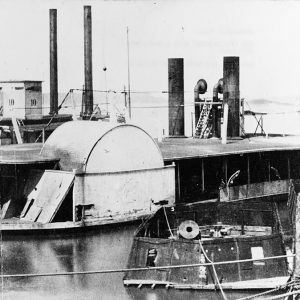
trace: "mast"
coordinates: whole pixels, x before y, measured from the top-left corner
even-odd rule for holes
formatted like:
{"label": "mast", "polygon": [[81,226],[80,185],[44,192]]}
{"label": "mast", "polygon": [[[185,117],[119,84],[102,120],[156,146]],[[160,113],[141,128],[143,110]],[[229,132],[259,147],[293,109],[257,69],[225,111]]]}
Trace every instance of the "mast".
{"label": "mast", "polygon": [[129,29],[127,25],[127,55],[128,71],[128,105],[129,119],[131,119],[131,104],[130,87],[130,64],[129,47]]}

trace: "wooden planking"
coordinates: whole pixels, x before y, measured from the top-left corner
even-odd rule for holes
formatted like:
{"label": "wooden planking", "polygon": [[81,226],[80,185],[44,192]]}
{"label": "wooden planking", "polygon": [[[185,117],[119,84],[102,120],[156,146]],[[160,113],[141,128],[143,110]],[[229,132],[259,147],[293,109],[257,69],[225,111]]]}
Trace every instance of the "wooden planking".
{"label": "wooden planking", "polygon": [[[171,268],[180,265],[187,266],[189,265],[207,262],[203,257],[202,261],[199,243],[195,240],[189,240],[179,239],[177,240],[141,237],[135,238],[129,260],[128,268],[143,268],[147,267],[147,252],[156,250],[157,255],[155,259],[155,265],[145,270],[128,271],[125,275],[124,280],[146,280],[168,282],[173,282],[174,284],[199,285],[205,285],[214,284],[215,279],[212,270],[210,266],[178,268]],[[240,282],[251,280],[262,279],[288,275],[286,267],[285,258],[275,259],[267,259],[262,262],[257,262],[252,253],[254,249],[261,248],[265,258],[278,257],[284,255],[282,247],[280,246],[281,240],[280,235],[270,235],[272,236],[254,237],[239,237],[220,239],[203,240],[202,242],[207,256],[216,263],[215,267],[219,278],[223,280],[223,283]],[[218,262],[227,262],[227,264],[218,264]],[[161,271],[154,267],[162,267]],[[170,270],[165,266],[171,266]]]}
{"label": "wooden planking", "polygon": [[[63,174],[58,174],[61,176],[61,180],[58,187],[56,188],[56,192],[49,199],[45,204],[37,221],[43,223],[50,223],[53,219],[61,204],[65,198],[71,187],[74,181],[74,179],[75,175],[73,173],[69,174],[61,173]],[[60,180],[56,180],[57,184]],[[54,185],[53,188],[55,188]]]}
{"label": "wooden planking", "polygon": [[25,220],[28,221],[32,221],[34,222],[37,218],[40,212],[40,210],[38,213],[37,209],[31,208],[32,205],[35,200],[38,197],[40,189],[43,184],[45,179],[44,175],[43,175],[40,180],[37,184],[36,186],[28,196],[27,199],[27,201],[23,210],[21,213],[21,217],[20,218]]}
{"label": "wooden planking", "polygon": [[158,144],[162,152],[165,161],[173,161],[185,159],[222,156],[239,154],[263,152],[290,151],[300,150],[300,145],[298,137],[277,137],[266,139],[258,137],[250,140],[245,139],[243,140],[231,140],[225,145],[220,143],[218,139],[200,139],[187,138],[183,139],[175,138],[167,138]]}
{"label": "wooden planking", "polygon": [[281,194],[287,194],[289,190],[289,180],[277,180],[279,181],[266,182],[256,183],[226,188],[221,189],[219,196],[221,201],[226,201],[246,199],[253,198],[261,197],[270,196]]}
{"label": "wooden planking", "polygon": [[28,200],[24,209],[22,213],[23,220],[28,221],[36,222],[47,223],[51,222],[56,213],[69,190],[74,180],[75,175],[69,172],[55,171],[45,171],[45,172],[38,184],[31,194],[28,196]]}
{"label": "wooden planking", "polygon": [[175,175],[173,166],[146,170],[141,170],[107,173],[76,175],[73,192],[74,198],[74,205],[93,205],[93,209],[90,209],[89,216],[85,215],[85,219],[94,219],[106,217],[114,218],[120,216],[140,214],[138,213],[147,214],[156,211],[159,207],[159,201],[167,200],[169,204],[173,204],[175,197]]}
{"label": "wooden planking", "polygon": [[[266,289],[271,289],[286,284],[290,276],[278,276],[278,277],[258,279],[256,280],[250,280],[222,283],[222,288],[228,290],[232,290],[251,289],[255,290]],[[199,284],[179,284],[174,282],[168,281],[145,280],[129,279],[122,280],[126,286],[135,285],[152,285],[154,284],[159,286],[164,285],[169,288],[182,289],[211,290],[215,291],[216,287],[215,284],[209,284],[205,285]]]}

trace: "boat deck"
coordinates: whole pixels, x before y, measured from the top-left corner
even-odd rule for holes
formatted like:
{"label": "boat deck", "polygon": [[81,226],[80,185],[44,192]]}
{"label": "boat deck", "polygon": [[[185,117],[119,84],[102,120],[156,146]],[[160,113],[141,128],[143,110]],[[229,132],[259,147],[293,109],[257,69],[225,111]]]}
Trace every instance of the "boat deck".
{"label": "boat deck", "polygon": [[232,139],[227,141],[227,144],[223,145],[220,139],[205,139],[183,138],[167,138],[158,143],[163,155],[165,161],[171,161],[194,158],[220,156],[237,154],[272,151],[300,150],[300,136],[288,136],[284,137],[271,137],[267,138],[263,137],[256,137],[244,139]]}
{"label": "boat deck", "polygon": [[[288,276],[282,276],[280,277],[275,277],[259,279],[254,280],[250,280],[231,282],[222,283],[221,285],[224,290],[258,290],[273,289],[282,286],[286,285],[289,278]],[[143,286],[150,286],[152,289],[156,286],[164,286],[167,288],[183,289],[200,290],[215,290],[217,285],[213,284],[202,285],[200,284],[186,284],[174,282],[154,280],[125,279],[123,282],[125,286],[133,286],[131,285],[137,286],[140,288]]]}
{"label": "boat deck", "polygon": [[[183,138],[165,138],[163,141],[158,143],[165,161],[172,161],[203,157],[209,157],[258,152],[296,150],[300,150],[300,136],[288,136],[284,137],[272,137],[268,138],[262,137],[256,137],[248,139],[236,139],[228,140],[227,144],[223,145],[220,139],[205,139]],[[18,144],[0,146],[0,164],[22,164],[37,163],[53,161],[58,161],[59,159],[44,157],[39,154],[42,147],[42,143]]]}
{"label": "boat deck", "polygon": [[59,159],[48,158],[40,156],[40,152],[42,147],[42,143],[25,143],[23,144],[18,144],[6,145],[0,146],[0,164],[32,164],[49,162],[54,161],[58,161]]}

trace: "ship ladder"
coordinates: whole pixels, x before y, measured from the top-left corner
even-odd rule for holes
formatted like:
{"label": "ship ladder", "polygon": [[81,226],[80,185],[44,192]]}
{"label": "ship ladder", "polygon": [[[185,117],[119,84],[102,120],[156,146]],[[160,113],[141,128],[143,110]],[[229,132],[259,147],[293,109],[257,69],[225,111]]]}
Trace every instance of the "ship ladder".
{"label": "ship ladder", "polygon": [[17,142],[18,144],[22,144],[23,143],[20,131],[16,117],[13,114],[11,118],[12,120],[13,128],[16,136]]}
{"label": "ship ladder", "polygon": [[201,111],[200,116],[195,129],[195,138],[207,138],[210,133],[211,129],[209,125],[209,119],[212,107],[212,105],[207,103],[205,103]]}
{"label": "ship ladder", "polygon": [[16,119],[17,121],[18,126],[21,127],[19,126],[24,126],[24,123],[22,119]]}

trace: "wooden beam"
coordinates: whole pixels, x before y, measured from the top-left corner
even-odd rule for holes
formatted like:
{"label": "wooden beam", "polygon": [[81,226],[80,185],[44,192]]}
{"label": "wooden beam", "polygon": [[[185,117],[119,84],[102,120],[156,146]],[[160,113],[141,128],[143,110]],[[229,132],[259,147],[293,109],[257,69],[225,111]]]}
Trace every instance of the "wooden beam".
{"label": "wooden beam", "polygon": [[[240,259],[240,255],[239,246],[237,240],[238,239],[234,239],[234,243],[236,248],[236,258],[239,262]],[[239,281],[242,281],[241,270],[241,264],[239,263],[237,265],[238,269],[238,273]]]}
{"label": "wooden beam", "polygon": [[181,162],[177,161],[177,185],[178,195],[178,199],[176,200],[180,200],[181,198],[181,186],[180,181],[181,183],[180,178],[180,163]]}
{"label": "wooden beam", "polygon": [[250,184],[251,180],[250,173],[250,159],[248,154],[247,157],[247,184]]}
{"label": "wooden beam", "polygon": [[228,177],[228,168],[227,161],[227,157],[224,157],[224,162],[223,160],[224,166],[225,179],[225,183],[227,183]]}
{"label": "wooden beam", "polygon": [[205,176],[204,165],[204,161],[202,158],[201,163],[201,189],[203,193],[205,190]]}
{"label": "wooden beam", "polygon": [[288,179],[292,178],[291,177],[291,170],[290,163],[290,159],[291,158],[287,157],[287,165]]}
{"label": "wooden beam", "polygon": [[270,158],[268,158],[267,162],[268,160],[268,181],[271,181],[271,171]]}
{"label": "wooden beam", "polygon": [[294,224],[295,228],[294,232],[295,244],[295,252],[294,269],[293,276],[294,278],[298,277],[299,279],[300,275],[300,194],[298,193],[297,195],[295,211],[295,220]]}

